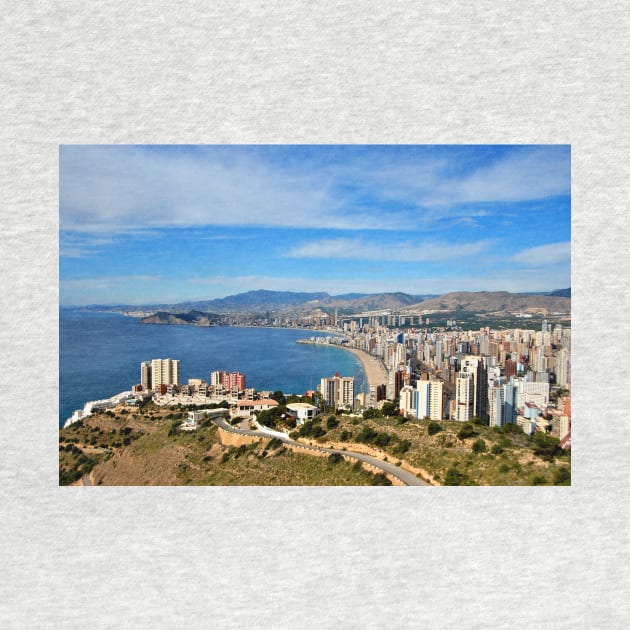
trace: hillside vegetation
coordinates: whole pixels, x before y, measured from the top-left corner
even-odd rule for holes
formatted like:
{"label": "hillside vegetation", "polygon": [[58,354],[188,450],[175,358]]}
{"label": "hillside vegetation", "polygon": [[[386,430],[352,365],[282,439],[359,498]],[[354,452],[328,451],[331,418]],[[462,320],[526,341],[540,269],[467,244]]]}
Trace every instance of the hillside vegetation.
{"label": "hillside vegetation", "polygon": [[285,448],[280,441],[261,438],[252,444],[235,447],[221,444],[216,426],[208,422],[195,432],[179,432],[179,425],[185,414],[184,410],[164,409],[149,405],[141,411],[118,408],[113,411],[96,414],[60,431],[59,456],[59,479],[61,485],[88,483],[96,485],[389,485],[388,480],[340,458],[303,455]]}
{"label": "hillside vegetation", "polygon": [[[121,408],[94,415],[59,432],[59,478],[62,485],[87,482],[97,485],[377,485],[389,483],[382,475],[370,473],[340,457],[314,457],[287,449],[280,441],[261,438],[248,445],[228,446],[222,444],[216,426],[208,421],[196,432],[181,432],[179,426],[186,413],[185,409],[163,408],[150,404],[140,410]],[[399,416],[381,416],[372,410],[367,419],[345,415],[321,416],[314,422],[308,422],[291,433],[295,440],[333,446],[350,451],[364,451],[394,463],[423,471],[417,474],[439,485],[570,485],[570,452],[559,450],[557,441],[541,433],[530,438],[513,424],[502,429],[449,421],[407,421]]]}

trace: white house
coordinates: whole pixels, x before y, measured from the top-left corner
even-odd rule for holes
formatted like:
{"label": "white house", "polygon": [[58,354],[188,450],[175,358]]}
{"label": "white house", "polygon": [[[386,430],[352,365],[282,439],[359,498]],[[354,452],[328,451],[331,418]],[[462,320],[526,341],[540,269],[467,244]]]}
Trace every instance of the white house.
{"label": "white house", "polygon": [[290,414],[295,416],[297,425],[301,425],[317,416],[319,412],[318,408],[308,403],[301,403],[292,403],[285,405]]}

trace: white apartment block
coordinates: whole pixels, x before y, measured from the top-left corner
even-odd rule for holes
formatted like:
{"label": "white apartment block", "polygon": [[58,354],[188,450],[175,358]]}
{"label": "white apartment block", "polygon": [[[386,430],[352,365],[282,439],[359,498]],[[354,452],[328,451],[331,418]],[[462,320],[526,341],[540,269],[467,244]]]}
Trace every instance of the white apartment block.
{"label": "white apartment block", "polygon": [[443,383],[434,379],[429,381],[418,381],[416,387],[415,406],[417,418],[422,419],[427,417],[432,420],[442,420],[442,405]]}
{"label": "white apartment block", "polygon": [[335,376],[321,379],[319,391],[322,395],[326,405],[336,407],[353,406],[354,400],[354,377],[343,377],[336,375]]}
{"label": "white apartment block", "polygon": [[165,359],[153,359],[151,362],[151,373],[152,387],[154,390],[157,385],[179,385],[179,360]]}

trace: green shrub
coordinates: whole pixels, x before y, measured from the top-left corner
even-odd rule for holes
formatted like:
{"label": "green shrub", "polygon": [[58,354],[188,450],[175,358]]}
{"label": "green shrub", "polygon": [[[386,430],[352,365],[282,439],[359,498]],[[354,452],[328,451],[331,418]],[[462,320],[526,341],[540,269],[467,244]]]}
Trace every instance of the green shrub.
{"label": "green shrub", "polygon": [[547,478],[543,475],[536,475],[532,477],[531,481],[531,485],[546,485],[548,482]]}
{"label": "green shrub", "polygon": [[432,436],[438,433],[443,430],[441,424],[437,423],[439,422],[432,421],[428,423],[427,431],[429,436]]}
{"label": "green shrub", "polygon": [[474,441],[472,445],[472,451],[477,454],[486,452],[487,448],[484,440],[480,438]]}
{"label": "green shrub", "polygon": [[392,482],[382,473],[378,473],[373,475],[373,479],[372,480],[371,485],[378,486],[391,486]]}
{"label": "green shrub", "polygon": [[460,440],[462,440],[474,437],[478,435],[478,433],[472,424],[468,422],[463,424],[458,433],[457,436]]}
{"label": "green shrub", "polygon": [[553,477],[553,481],[554,485],[571,485],[571,472],[569,468],[563,466],[559,468],[554,472]]}
{"label": "green shrub", "polygon": [[447,471],[444,481],[444,485],[449,486],[455,486],[470,485],[470,480],[468,476],[460,471],[455,467],[451,466]]}

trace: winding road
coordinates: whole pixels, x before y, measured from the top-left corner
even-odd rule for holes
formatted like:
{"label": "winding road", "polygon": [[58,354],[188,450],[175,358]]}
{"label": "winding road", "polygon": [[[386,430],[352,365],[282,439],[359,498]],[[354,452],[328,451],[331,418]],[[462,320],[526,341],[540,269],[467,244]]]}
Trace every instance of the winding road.
{"label": "winding road", "polygon": [[274,437],[285,443],[296,446],[302,449],[323,452],[331,454],[336,453],[343,455],[347,455],[376,467],[384,472],[392,475],[408,486],[426,486],[430,485],[413,474],[393,464],[368,455],[347,450],[343,450],[307,445],[293,440],[284,434],[269,429],[265,431],[264,429],[256,430],[237,428],[231,425],[221,418],[214,418],[213,422],[222,429],[232,433],[260,437]]}

